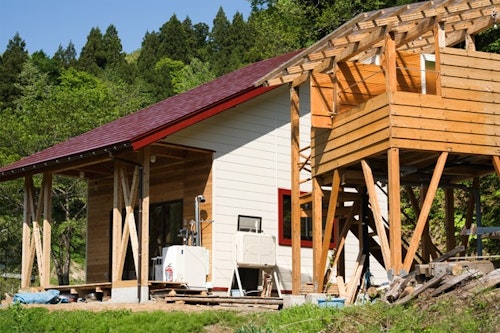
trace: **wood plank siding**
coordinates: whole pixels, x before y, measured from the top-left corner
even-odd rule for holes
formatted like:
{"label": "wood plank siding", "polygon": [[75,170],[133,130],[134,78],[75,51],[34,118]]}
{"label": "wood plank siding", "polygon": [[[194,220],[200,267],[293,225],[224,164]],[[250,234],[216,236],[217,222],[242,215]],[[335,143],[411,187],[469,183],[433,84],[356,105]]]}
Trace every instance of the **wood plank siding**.
{"label": "wood plank siding", "polygon": [[[206,202],[200,205],[200,214],[202,219],[207,220],[212,219],[212,175],[211,171],[212,163],[212,152],[194,151],[181,147],[175,149],[156,146],[152,150],[156,157],[156,161],[151,164],[150,187],[150,205],[178,200],[182,200],[183,204],[182,218],[186,221],[194,220],[194,198],[201,193],[205,196]],[[87,247],[87,283],[93,283],[111,280],[110,272],[111,266],[110,262],[111,230],[111,211],[113,207],[113,178],[103,178],[89,181],[88,190],[88,224]],[[212,223],[202,223],[202,245],[211,250],[212,246]],[[150,258],[161,254],[161,249],[155,249],[156,240],[150,240]],[[172,230],[169,232],[177,234],[179,230]]]}
{"label": "wood plank siding", "polygon": [[[442,96],[421,93],[420,76],[405,74],[401,70],[397,76],[398,90],[391,94],[386,94],[384,85],[362,85],[361,80],[372,75],[379,75],[375,69],[376,65],[348,66],[356,74],[351,74],[352,82],[356,82],[356,93],[352,93],[350,97],[340,97],[339,114],[333,115],[331,129],[318,130],[314,142],[315,174],[322,174],[337,168],[346,166],[362,159],[385,152],[389,147],[413,150],[488,155],[500,155],[500,111],[497,106],[500,101],[500,78],[495,72],[500,66],[500,55],[447,48],[441,51],[441,73],[435,73],[430,70],[426,79],[440,75]],[[412,54],[403,65],[413,68],[420,68]],[[348,99],[360,105],[346,109]],[[343,72],[338,78],[344,80],[348,76]],[[402,65],[405,58],[399,53],[399,58]],[[431,85],[430,92],[436,91]],[[386,80],[381,75],[379,80]]]}

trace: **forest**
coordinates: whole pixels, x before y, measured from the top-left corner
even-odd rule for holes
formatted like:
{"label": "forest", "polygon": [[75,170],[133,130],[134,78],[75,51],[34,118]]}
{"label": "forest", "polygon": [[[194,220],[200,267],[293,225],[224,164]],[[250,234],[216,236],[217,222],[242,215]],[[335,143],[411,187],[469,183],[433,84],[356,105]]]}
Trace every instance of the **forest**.
{"label": "forest", "polygon": [[[98,26],[91,29],[81,50],[76,50],[74,44],[61,45],[52,56],[41,50],[28,54],[26,43],[19,34],[13,36],[0,54],[0,122],[3,126],[0,132],[0,165],[6,165],[57,143],[201,84],[251,63],[288,52],[307,47],[362,12],[411,3],[416,1],[400,0],[250,0],[251,12],[246,20],[239,12],[229,19],[220,7],[210,26],[205,22],[193,23],[189,17],[179,18],[174,14],[155,31],[145,32],[141,45],[131,54],[123,53],[119,32],[112,23],[103,31]],[[73,283],[70,268],[85,264],[86,185],[83,180],[58,177],[54,180],[53,193],[52,261],[57,279],[54,283],[65,284]],[[19,274],[21,269],[21,256],[23,209],[23,179],[0,183],[0,273]],[[483,225],[488,226],[500,226],[500,188],[497,176],[480,178]],[[493,28],[476,37],[476,47],[482,51],[500,53],[500,30]],[[431,222],[435,243],[439,244],[443,229],[442,217],[435,213]],[[468,208],[457,206],[455,221],[457,236],[464,223]],[[416,217],[409,204],[403,204],[405,228],[411,229]],[[484,241],[484,253],[500,254],[499,240]],[[17,282],[0,278],[0,292],[14,287]],[[442,192],[434,204],[436,213],[445,200]],[[458,193],[456,202],[464,202]]]}

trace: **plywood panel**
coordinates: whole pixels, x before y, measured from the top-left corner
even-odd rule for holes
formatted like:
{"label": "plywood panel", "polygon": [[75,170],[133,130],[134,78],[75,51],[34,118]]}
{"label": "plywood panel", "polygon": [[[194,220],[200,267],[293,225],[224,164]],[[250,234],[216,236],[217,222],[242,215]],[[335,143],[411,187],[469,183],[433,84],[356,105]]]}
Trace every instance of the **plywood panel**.
{"label": "plywood panel", "polygon": [[339,167],[355,162],[357,158],[364,158],[378,153],[388,147],[389,139],[389,110],[387,96],[384,94],[371,100],[361,107],[352,110],[341,114],[335,118],[333,130],[329,132],[323,131],[318,133],[317,137],[314,138],[317,144],[313,158],[316,159],[314,173],[319,174],[327,172]]}

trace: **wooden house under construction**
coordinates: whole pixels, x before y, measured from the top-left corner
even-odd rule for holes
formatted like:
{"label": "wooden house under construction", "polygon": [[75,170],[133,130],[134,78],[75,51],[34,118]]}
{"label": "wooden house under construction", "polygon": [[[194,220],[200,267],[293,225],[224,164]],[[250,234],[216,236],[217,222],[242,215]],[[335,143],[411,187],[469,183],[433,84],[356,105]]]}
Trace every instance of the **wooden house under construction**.
{"label": "wooden house under construction", "polygon": [[[41,287],[50,287],[51,186],[54,175],[83,177],[88,183],[88,220],[86,284],[110,287],[112,299],[137,289],[141,301],[152,284],[151,259],[161,255],[161,249],[184,241],[177,231],[198,222],[197,241],[210,252],[207,278],[213,291],[232,289],[233,273],[241,274],[234,256],[235,236],[245,218],[257,221],[254,232],[272,235],[277,239],[275,274],[277,290],[299,294],[307,281],[317,293],[335,280],[343,294],[353,295],[371,258],[382,265],[389,277],[408,273],[416,262],[428,262],[439,255],[430,238],[427,221],[438,186],[445,190],[447,249],[455,249],[458,234],[454,222],[454,189],[471,192],[471,208],[466,227],[480,223],[477,178],[494,172],[500,177],[500,55],[475,51],[474,35],[499,24],[500,0],[437,0],[362,13],[305,50],[256,63],[59,144],[0,169],[0,181],[25,177],[23,240],[22,287],[27,287],[36,261]],[[418,214],[410,241],[404,242],[401,230],[401,193],[404,189]],[[345,246],[348,236],[360,241],[348,253]],[[35,189],[33,175],[43,175],[41,189]],[[337,280],[324,279],[327,270],[335,273]],[[472,187],[461,185],[472,178]],[[254,273],[244,272],[250,280]]]}

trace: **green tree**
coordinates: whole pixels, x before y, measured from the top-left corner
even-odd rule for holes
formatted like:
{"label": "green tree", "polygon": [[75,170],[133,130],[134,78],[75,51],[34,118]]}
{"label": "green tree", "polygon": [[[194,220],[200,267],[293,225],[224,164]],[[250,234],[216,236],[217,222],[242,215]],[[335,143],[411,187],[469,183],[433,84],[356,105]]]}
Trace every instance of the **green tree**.
{"label": "green tree", "polygon": [[175,73],[172,80],[174,85],[173,89],[175,94],[181,93],[196,87],[202,84],[210,81],[215,79],[215,75],[210,69],[210,64],[207,62],[203,62],[197,58],[193,58],[189,65],[184,66],[182,69]]}
{"label": "green tree", "polygon": [[222,7],[220,7],[213,22],[213,26],[209,35],[208,46],[209,60],[212,66],[212,69],[216,76],[220,76],[228,72],[232,46],[231,45],[231,40],[229,35],[230,23]]}
{"label": "green tree", "polygon": [[9,40],[7,47],[0,59],[0,110],[11,107],[20,94],[20,90],[16,84],[18,82],[18,78],[23,68],[24,63],[28,60],[29,56],[26,47],[25,41],[20,36],[17,32],[14,37]]}
{"label": "green tree", "polygon": [[98,75],[103,68],[105,67],[106,63],[106,57],[105,46],[103,40],[103,36],[101,30],[97,27],[93,27],[87,37],[86,43],[82,48],[78,62],[78,67],[79,69],[90,73],[96,75]]}
{"label": "green tree", "polygon": [[161,58],[167,57],[174,60],[179,60],[185,63],[187,63],[192,55],[192,45],[193,41],[185,27],[177,18],[175,14],[159,29],[159,45],[158,56]]}
{"label": "green tree", "polygon": [[77,60],[76,53],[76,49],[73,43],[69,42],[67,47],[63,48],[60,44],[52,59],[57,63],[60,68],[65,68],[74,67],[76,64]]}

